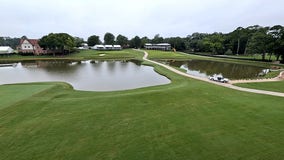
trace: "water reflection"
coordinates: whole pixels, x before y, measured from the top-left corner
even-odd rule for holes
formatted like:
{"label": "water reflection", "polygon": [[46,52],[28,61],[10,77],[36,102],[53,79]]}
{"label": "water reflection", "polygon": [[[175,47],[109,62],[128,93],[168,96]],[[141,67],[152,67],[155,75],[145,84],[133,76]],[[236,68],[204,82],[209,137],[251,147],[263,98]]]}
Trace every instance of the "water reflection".
{"label": "water reflection", "polygon": [[164,63],[167,63],[173,66],[181,68],[187,70],[187,73],[196,76],[203,77],[207,77],[210,75],[216,74],[220,74],[220,73],[225,77],[232,79],[236,79],[253,78],[257,77],[259,73],[261,73],[264,68],[260,67],[246,65],[230,63],[220,62],[201,60],[192,60],[188,61],[168,61]]}
{"label": "water reflection", "polygon": [[20,83],[29,82],[58,81],[63,81],[71,84],[74,88],[78,90],[99,91],[109,91],[131,89],[157,85],[166,84],[170,83],[170,80],[165,77],[160,75],[154,71],[152,67],[142,65],[136,62],[124,61],[78,61],[56,60],[50,61],[25,61],[17,63],[16,67],[0,67],[0,84]]}

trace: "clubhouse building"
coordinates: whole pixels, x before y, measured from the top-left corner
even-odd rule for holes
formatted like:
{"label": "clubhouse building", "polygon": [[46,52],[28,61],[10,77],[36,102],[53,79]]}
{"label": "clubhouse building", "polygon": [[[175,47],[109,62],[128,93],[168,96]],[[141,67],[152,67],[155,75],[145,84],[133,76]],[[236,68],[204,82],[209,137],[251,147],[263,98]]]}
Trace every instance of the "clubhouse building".
{"label": "clubhouse building", "polygon": [[153,50],[157,50],[170,51],[171,49],[171,45],[167,43],[162,43],[156,44],[146,43],[144,47],[146,48],[144,49]]}

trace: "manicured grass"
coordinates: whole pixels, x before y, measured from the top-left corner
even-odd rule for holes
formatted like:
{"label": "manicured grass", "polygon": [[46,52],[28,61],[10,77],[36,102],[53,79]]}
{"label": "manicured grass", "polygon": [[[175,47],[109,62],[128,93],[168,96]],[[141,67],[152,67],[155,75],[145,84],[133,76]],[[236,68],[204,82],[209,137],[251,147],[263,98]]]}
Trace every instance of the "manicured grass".
{"label": "manicured grass", "polygon": [[21,89],[19,90],[19,86],[9,85],[4,85],[6,86],[1,86],[1,90],[0,94],[1,100],[0,105],[0,109],[14,104],[15,103],[30,97],[31,96],[38,93],[43,91],[51,87],[53,87],[53,85],[23,85],[20,87]]}
{"label": "manicured grass", "polygon": [[78,53],[72,54],[67,57],[75,58],[77,57],[87,59],[133,59],[141,57],[143,54],[139,52],[134,51],[131,49],[124,49],[126,50],[116,51],[103,51],[87,50],[83,50]]}
{"label": "manicured grass", "polygon": [[6,56],[0,56],[0,61],[12,61],[31,60],[39,60],[58,59],[73,59],[77,60],[90,59],[132,59],[138,59],[142,57],[143,53],[138,52],[134,51],[131,49],[124,49],[126,50],[116,51],[105,51],[87,50],[83,50],[67,55],[58,55],[54,56],[50,55],[34,56],[22,56],[18,55]]}
{"label": "manicured grass", "polygon": [[[237,159],[268,159],[279,160],[284,157],[284,130],[283,126],[284,120],[284,98],[241,92],[199,81],[182,77],[159,66],[155,66],[155,70],[171,79],[171,84],[127,91],[109,92],[91,92],[75,91],[65,85],[54,83],[40,83],[25,85],[8,85],[0,86],[0,95],[4,95],[5,91],[11,91],[5,97],[19,97],[23,94],[27,95],[24,100],[9,104],[3,102],[3,97],[0,97],[0,151],[0,159],[117,159],[127,160],[144,159],[198,159],[202,160]],[[44,88],[44,91],[36,92]],[[22,94],[16,94],[19,90]],[[29,90],[25,89],[28,85]]]}
{"label": "manicured grass", "polygon": [[272,91],[279,92],[283,92],[284,94],[284,81],[280,81],[276,82],[267,82],[251,83],[246,83],[234,84],[237,86],[248,88],[258,89],[263,90]]}
{"label": "manicured grass", "polygon": [[147,58],[152,59],[191,59],[191,56],[187,54],[185,54],[178,52],[166,51],[168,52],[156,50],[145,50],[149,53],[149,57]]}

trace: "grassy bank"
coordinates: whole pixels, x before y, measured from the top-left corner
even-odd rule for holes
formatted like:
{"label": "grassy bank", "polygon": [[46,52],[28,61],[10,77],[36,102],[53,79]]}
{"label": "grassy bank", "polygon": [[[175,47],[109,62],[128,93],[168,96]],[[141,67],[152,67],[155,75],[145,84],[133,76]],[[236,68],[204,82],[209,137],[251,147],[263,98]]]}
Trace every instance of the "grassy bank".
{"label": "grassy bank", "polygon": [[[284,130],[283,126],[284,120],[284,98],[241,92],[199,81],[182,77],[159,66],[155,66],[155,70],[171,79],[173,83],[166,85],[125,91],[111,92],[92,92],[74,91],[67,85],[55,83],[41,83],[10,85],[0,86],[0,95],[0,159],[115,159],[154,159],[238,159],[282,159],[284,155]],[[5,102],[6,97],[12,99]]]}
{"label": "grassy bank", "polygon": [[226,58],[222,58],[203,56],[197,55],[184,53],[180,52],[168,52],[152,50],[147,50],[148,54],[149,52],[149,57],[150,59],[159,60],[187,60],[191,59],[204,60],[216,61],[220,62],[224,62],[240,64],[256,66],[267,68],[274,68],[275,66],[277,67],[284,68],[284,65],[282,64],[276,64],[265,62],[251,61],[245,60],[241,60]]}
{"label": "grassy bank", "polygon": [[284,93],[284,81],[280,81],[278,82],[268,82],[252,83],[246,83],[234,84],[237,86],[248,88],[256,89],[265,90],[269,91],[282,92]]}

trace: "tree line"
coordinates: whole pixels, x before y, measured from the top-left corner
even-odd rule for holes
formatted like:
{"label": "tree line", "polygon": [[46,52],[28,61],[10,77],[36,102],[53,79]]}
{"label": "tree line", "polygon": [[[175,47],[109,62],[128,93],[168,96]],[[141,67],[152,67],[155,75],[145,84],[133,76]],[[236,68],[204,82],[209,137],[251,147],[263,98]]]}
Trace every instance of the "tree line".
{"label": "tree line", "polygon": [[[76,47],[80,47],[83,43],[87,43],[90,47],[99,44],[108,44],[112,45],[116,44],[120,45],[124,48],[143,48],[146,43],[169,43],[175,50],[189,52],[197,52],[222,55],[224,54],[229,55],[239,55],[262,54],[262,60],[265,60],[265,55],[267,54],[271,56],[274,55],[280,60],[284,61],[284,27],[280,25],[276,25],[271,27],[266,27],[255,25],[244,28],[240,27],[236,28],[235,30],[229,33],[223,33],[219,32],[211,33],[201,33],[197,32],[185,37],[172,37],[164,38],[158,34],[151,39],[145,36],[143,37],[136,36],[130,39],[125,36],[120,34],[116,37],[111,33],[106,33],[103,38],[103,43],[98,35],[91,35],[86,42],[83,38],[77,37],[73,37],[66,33],[51,33],[42,37],[40,40],[40,45],[45,49],[71,52]],[[21,38],[0,37],[0,46],[8,45],[15,49]]]}
{"label": "tree line", "polygon": [[[110,33],[105,33],[104,40],[105,44],[118,44],[124,47],[137,48],[143,48],[146,43],[169,43],[175,50],[189,52],[205,52],[214,55],[247,55],[262,54],[262,60],[265,60],[265,55],[268,53],[270,61],[272,55],[276,56],[277,61],[281,59],[284,64],[284,27],[280,25],[276,25],[271,27],[263,27],[258,25],[254,25],[245,28],[241,27],[236,28],[235,30],[229,33],[223,33],[217,32],[209,34],[210,33],[201,33],[197,32],[187,36],[188,37],[176,37],[162,38],[159,34],[155,35],[153,39],[151,39],[145,36],[141,38],[138,35],[128,41],[128,38],[122,35],[117,35],[116,40],[114,35]],[[92,46],[96,44],[102,44],[98,36],[94,35],[89,37],[87,41],[88,45]]]}

